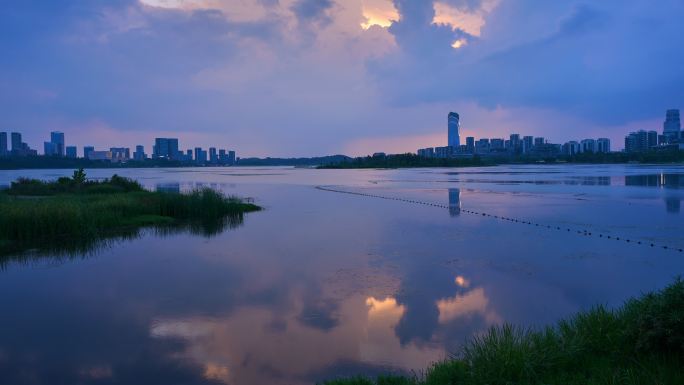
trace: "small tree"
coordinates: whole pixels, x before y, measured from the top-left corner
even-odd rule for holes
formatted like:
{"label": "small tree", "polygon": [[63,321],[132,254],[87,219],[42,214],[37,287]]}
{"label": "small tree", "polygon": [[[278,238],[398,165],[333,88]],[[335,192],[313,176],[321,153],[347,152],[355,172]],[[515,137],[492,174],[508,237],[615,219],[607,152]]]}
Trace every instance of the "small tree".
{"label": "small tree", "polygon": [[86,174],[83,168],[74,171],[72,179],[78,185],[82,185],[86,180]]}

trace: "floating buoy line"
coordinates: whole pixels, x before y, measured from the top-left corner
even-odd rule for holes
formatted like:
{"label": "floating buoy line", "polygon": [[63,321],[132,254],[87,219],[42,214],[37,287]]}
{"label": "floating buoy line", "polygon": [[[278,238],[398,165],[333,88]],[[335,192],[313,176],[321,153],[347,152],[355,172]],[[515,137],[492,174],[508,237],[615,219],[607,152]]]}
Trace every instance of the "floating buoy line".
{"label": "floating buoy line", "polygon": [[[652,242],[630,239],[629,238],[603,234],[586,230],[579,230],[561,226],[547,225],[505,216],[497,215],[465,209],[460,209],[459,212],[473,215],[491,218],[504,221],[553,230],[566,232],[577,234],[583,236],[594,236],[602,239],[613,240],[648,247],[674,251],[684,253],[684,249],[665,245],[660,245]],[[449,209],[448,205],[420,201],[402,198],[337,189],[329,187],[319,186],[315,186],[318,190],[338,193],[396,201],[440,208]]]}

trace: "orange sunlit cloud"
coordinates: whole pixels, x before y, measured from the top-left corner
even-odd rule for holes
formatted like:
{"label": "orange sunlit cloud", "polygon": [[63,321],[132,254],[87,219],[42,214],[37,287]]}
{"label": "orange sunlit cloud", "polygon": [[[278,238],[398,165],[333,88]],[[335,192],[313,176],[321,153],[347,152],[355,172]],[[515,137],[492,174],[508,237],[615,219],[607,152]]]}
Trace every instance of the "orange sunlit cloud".
{"label": "orange sunlit cloud", "polygon": [[363,3],[362,11],[365,21],[360,25],[364,29],[368,29],[373,26],[379,26],[385,28],[390,26],[393,21],[399,20],[400,15],[390,0],[369,0]]}
{"label": "orange sunlit cloud", "polygon": [[[448,4],[437,1],[434,4],[435,15],[433,20],[433,24],[447,25],[454,29],[460,29],[469,34],[475,36],[481,36],[481,31],[485,23],[485,16],[495,8],[498,4],[500,0],[485,0],[479,9],[469,10],[471,9],[462,9],[454,7]],[[465,40],[460,39],[452,44],[452,47],[457,49],[466,44]]]}
{"label": "orange sunlit cloud", "polygon": [[436,302],[439,312],[439,317],[438,319],[441,324],[447,323],[459,318],[477,314],[482,315],[489,324],[493,323],[500,322],[500,318],[497,313],[489,308],[489,298],[487,297],[483,288],[476,288],[464,294],[439,300]]}

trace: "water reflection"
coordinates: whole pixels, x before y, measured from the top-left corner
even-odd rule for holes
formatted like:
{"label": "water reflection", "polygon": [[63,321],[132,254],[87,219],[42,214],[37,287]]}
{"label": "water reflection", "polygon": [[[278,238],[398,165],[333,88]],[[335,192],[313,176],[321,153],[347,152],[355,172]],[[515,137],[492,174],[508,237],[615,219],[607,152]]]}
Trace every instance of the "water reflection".
{"label": "water reflection", "polygon": [[671,196],[669,197],[665,197],[666,209],[668,213],[680,213],[681,209],[681,202],[682,198],[677,196]]}
{"label": "water reflection", "polygon": [[170,183],[166,182],[168,183],[160,183],[156,184],[155,189],[156,191],[161,192],[176,193],[180,193],[181,189],[180,183]]}
{"label": "water reflection", "polygon": [[[661,174],[631,175],[625,176],[625,186],[639,186],[663,188],[667,190],[673,190],[684,189],[684,174],[662,173]],[[681,203],[682,197],[673,193],[668,192],[664,199],[667,213],[680,213],[681,209]]]}
{"label": "water reflection", "polygon": [[629,175],[625,176],[625,186],[637,186],[660,187],[671,189],[680,189],[684,188],[684,174],[674,174],[663,173],[659,174],[637,175]]}
{"label": "water reflection", "polygon": [[344,319],[337,326],[329,330],[322,330],[297,321],[297,308],[287,309],[284,314],[260,307],[248,307],[222,318],[160,319],[153,324],[150,333],[153,337],[162,340],[178,338],[188,342],[184,355],[191,361],[199,363],[204,369],[204,377],[228,384],[260,384],[273,383],[277,377],[279,383],[289,384],[310,383],[313,377],[329,378],[341,363],[370,363],[377,365],[386,362],[394,367],[419,369],[415,362],[432,362],[445,358],[445,353],[441,348],[415,344],[402,345],[393,331],[408,309],[392,297],[380,298],[355,296],[341,301],[337,310]]}
{"label": "water reflection", "polygon": [[26,264],[42,261],[49,262],[61,262],[92,257],[105,250],[120,247],[122,243],[135,240],[150,232],[160,238],[172,237],[185,233],[206,238],[214,237],[228,230],[237,228],[244,223],[244,213],[230,213],[221,218],[207,218],[177,223],[132,229],[126,229],[87,237],[63,238],[56,242],[52,241],[41,244],[33,244],[28,247],[19,243],[10,248],[2,248],[0,254],[0,271],[4,270],[13,263]]}
{"label": "water reflection", "polygon": [[[652,237],[667,245],[681,245],[681,219],[652,208],[668,196],[671,211],[677,209],[681,190],[625,187],[623,169],[618,167],[609,179],[583,177],[584,173],[606,173],[602,170],[568,168],[564,173],[507,176],[505,171],[497,178],[539,180],[515,186],[497,184],[494,173],[487,187],[463,185],[444,191],[454,180],[420,181],[420,170],[345,171],[293,170],[288,177],[265,177],[257,183],[231,185],[229,177],[204,171],[169,173],[164,179],[178,179],[180,192],[202,185],[222,186],[224,192],[255,196],[270,207],[236,231],[221,232],[221,224],[197,228],[145,230],[133,242],[123,241],[101,250],[101,257],[57,266],[9,266],[0,277],[0,329],[0,384],[73,384],[312,384],[341,375],[420,371],[433,362],[459,351],[464,341],[501,322],[538,328],[596,304],[618,305],[630,296],[662,287],[677,272],[684,271],[684,260],[674,252],[544,230],[464,214],[454,221],[433,207],[321,192],[311,187],[330,177],[336,183],[373,189],[379,187],[366,180],[392,180],[377,194],[405,196],[418,201],[448,200],[450,215],[459,215],[462,197],[473,210],[523,217],[542,223],[580,223],[635,239]],[[146,188],[156,189],[156,171],[133,170],[150,176]],[[241,219],[223,225],[227,228],[241,224]]]}
{"label": "water reflection", "polygon": [[451,216],[459,216],[461,212],[460,189],[456,188],[448,188],[449,206],[449,212]]}

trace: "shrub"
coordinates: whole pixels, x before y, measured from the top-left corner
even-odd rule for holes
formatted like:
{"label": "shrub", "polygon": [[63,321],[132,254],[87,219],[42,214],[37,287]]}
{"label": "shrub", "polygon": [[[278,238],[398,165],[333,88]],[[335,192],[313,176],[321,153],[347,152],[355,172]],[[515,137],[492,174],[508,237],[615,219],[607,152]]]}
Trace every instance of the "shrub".
{"label": "shrub", "polygon": [[628,301],[623,310],[622,315],[627,321],[625,327],[625,333],[633,346],[636,353],[650,353],[669,354],[684,358],[684,281],[678,278],[673,284],[658,292],[646,294],[640,298]]}

